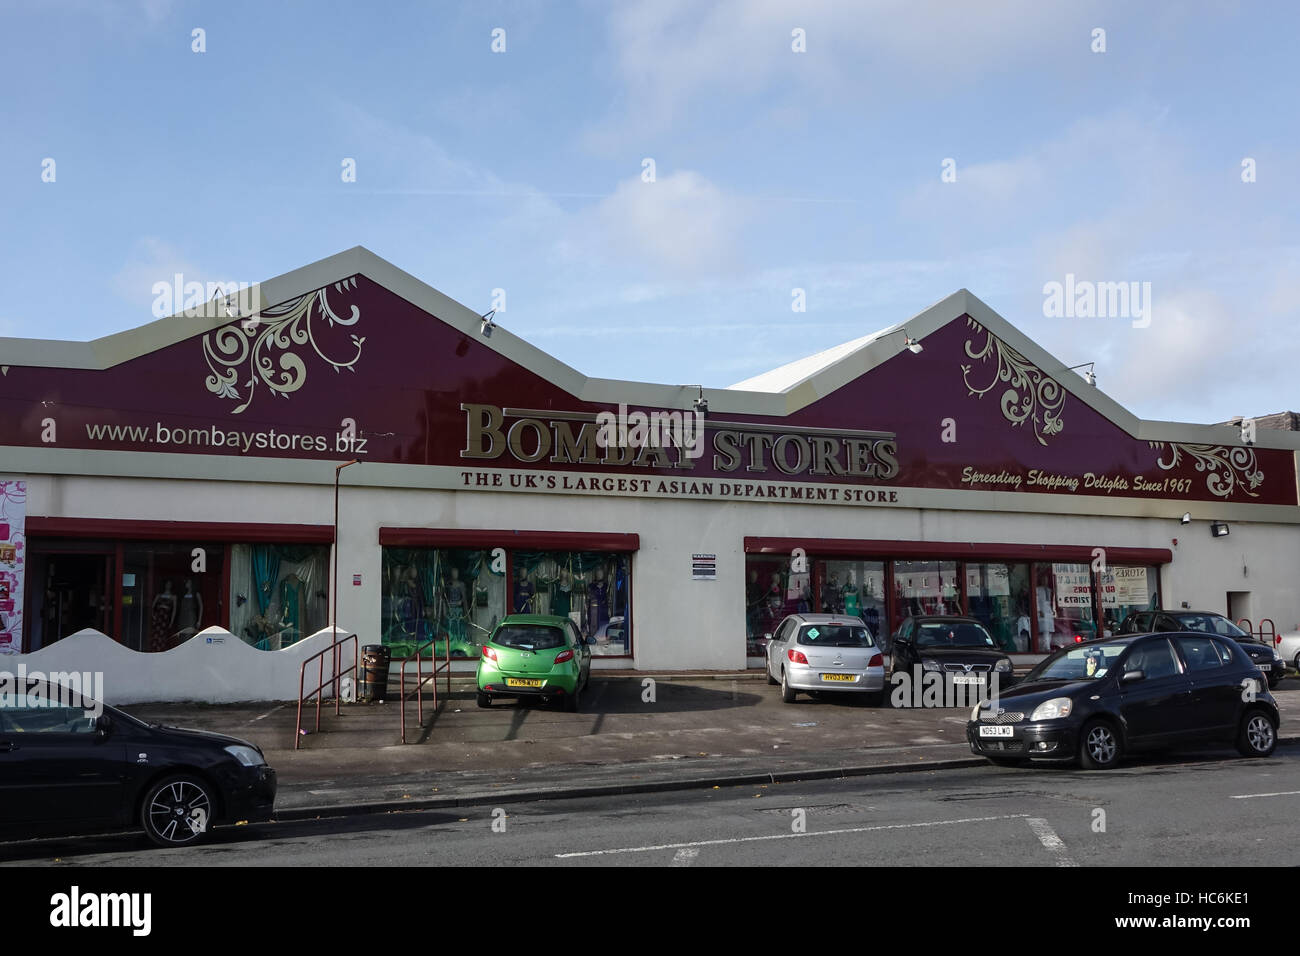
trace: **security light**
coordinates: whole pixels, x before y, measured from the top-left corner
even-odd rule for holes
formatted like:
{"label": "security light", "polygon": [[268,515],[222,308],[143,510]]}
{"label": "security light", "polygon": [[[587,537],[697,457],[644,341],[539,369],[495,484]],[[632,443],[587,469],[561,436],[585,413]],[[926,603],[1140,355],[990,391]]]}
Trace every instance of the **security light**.
{"label": "security light", "polygon": [[490,338],[495,327],[493,320],[495,310],[492,310],[482,316],[480,330],[482,335],[486,338]]}
{"label": "security light", "polygon": [[1190,512],[1186,512],[1180,520],[1180,524],[1185,525],[1189,524],[1191,520]]}
{"label": "security light", "polygon": [[1210,528],[1212,536],[1217,537],[1227,536],[1229,533],[1229,527],[1226,523],[1220,522],[1215,522],[1211,524]]}

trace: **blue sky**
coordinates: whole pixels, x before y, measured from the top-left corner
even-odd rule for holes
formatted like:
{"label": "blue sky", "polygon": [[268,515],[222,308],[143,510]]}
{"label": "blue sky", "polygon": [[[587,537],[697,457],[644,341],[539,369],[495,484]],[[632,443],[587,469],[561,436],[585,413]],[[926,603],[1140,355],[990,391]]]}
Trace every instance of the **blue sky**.
{"label": "blue sky", "polygon": [[[152,285],[179,272],[202,281],[260,281],[360,243],[475,310],[487,311],[494,288],[507,292],[499,322],[584,373],[608,377],[721,387],[906,318],[964,286],[1068,364],[1096,361],[1100,388],[1145,418],[1202,421],[1300,408],[1294,372],[1300,353],[1300,151],[1294,48],[1300,17],[1293,3],[951,3],[920,0],[696,2],[328,3],[47,0],[29,5],[0,1],[0,258],[4,272],[0,336],[89,339],[151,321]],[[1048,318],[1043,287],[1068,275],[1096,282],[1151,282],[1152,322],[1142,329],[1123,317]],[[343,159],[356,159],[356,183],[341,181]],[[791,311],[793,289],[805,289],[807,311]],[[192,52],[194,29],[205,30],[206,53]],[[1254,159],[1256,181],[1242,182],[1242,160]],[[805,31],[806,53],[791,50],[794,29]],[[643,159],[655,160],[655,182],[642,182]],[[42,182],[44,159],[55,159],[55,182]],[[505,52],[491,51],[495,28],[505,30]],[[944,160],[955,160],[956,181],[941,181]],[[1093,52],[1095,28],[1105,29],[1105,52]]]}

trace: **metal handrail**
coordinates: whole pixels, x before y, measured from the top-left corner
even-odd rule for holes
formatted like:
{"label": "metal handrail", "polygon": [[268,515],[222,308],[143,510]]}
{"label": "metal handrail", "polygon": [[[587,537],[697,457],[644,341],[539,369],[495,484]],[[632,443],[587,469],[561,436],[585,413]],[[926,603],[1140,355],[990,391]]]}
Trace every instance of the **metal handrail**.
{"label": "metal handrail", "polygon": [[[445,644],[445,656],[442,665],[437,664],[436,652],[431,652],[429,659],[434,665],[430,673],[417,681],[413,690],[417,704],[417,726],[423,726],[422,705],[423,698],[422,689],[425,684],[432,680],[435,712],[438,705],[438,691],[436,677],[443,670],[447,670],[447,694],[450,695],[450,669],[451,665],[450,648],[451,640],[447,638]],[[422,674],[423,649],[432,647],[439,639],[435,637],[424,643],[417,646],[413,653],[402,659],[399,674],[399,697],[401,742],[406,744],[406,665],[412,661],[417,661],[417,675]]]}
{"label": "metal handrail", "polygon": [[[423,697],[421,691],[425,683],[433,679],[434,703],[435,712],[438,705],[438,693],[436,677],[440,672],[446,672],[446,693],[449,698],[451,691],[452,659],[450,653],[451,640],[448,634],[445,645],[445,655],[442,664],[435,664],[429,675],[420,678],[412,692],[416,696],[417,708],[417,726],[423,726],[422,707]],[[406,700],[405,669],[407,663],[417,660],[423,660],[422,655],[424,648],[435,644],[439,638],[433,638],[416,648],[415,652],[402,660],[399,675],[399,695],[401,742],[406,744]],[[469,626],[490,634],[487,630],[469,621]],[[436,654],[431,654],[429,659],[436,662]],[[417,663],[417,674],[423,673]]]}
{"label": "metal handrail", "polygon": [[[318,675],[319,685],[311,692],[316,698],[316,712],[314,732],[319,733],[322,692],[327,685],[333,684],[336,717],[341,713],[340,704],[339,682],[343,675],[358,670],[358,659],[357,634],[352,634],[340,639],[336,630],[334,635],[335,639],[328,647],[304,660],[300,668],[300,681],[294,749],[299,750],[302,737],[302,710],[306,695],[304,688],[306,668],[311,661],[319,659]],[[341,649],[348,641],[354,642],[354,660],[352,665],[345,670],[339,671],[342,660]],[[324,656],[333,652],[334,656],[332,663],[332,677],[327,680],[323,677]]]}

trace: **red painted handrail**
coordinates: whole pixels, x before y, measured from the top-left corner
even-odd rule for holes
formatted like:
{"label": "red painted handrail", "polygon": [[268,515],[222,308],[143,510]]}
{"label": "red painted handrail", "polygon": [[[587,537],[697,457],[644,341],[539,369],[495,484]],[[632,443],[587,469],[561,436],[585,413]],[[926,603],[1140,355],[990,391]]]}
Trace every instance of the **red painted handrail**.
{"label": "red painted handrail", "polygon": [[[316,695],[315,733],[320,731],[320,712],[323,688],[333,683],[336,717],[340,714],[340,703],[339,682],[344,674],[358,671],[358,659],[357,634],[351,634],[339,640],[337,630],[334,635],[335,639],[328,647],[304,660],[300,668],[300,685],[295,734],[294,749],[299,750],[302,735],[302,714],[303,704],[308,693]],[[306,667],[314,660],[319,660],[318,685],[313,691],[304,692]],[[341,649],[349,640],[354,643],[354,660],[352,665],[345,670],[339,671],[342,660]],[[328,680],[323,677],[324,656],[333,653],[332,668],[332,677]]]}
{"label": "red painted handrail", "polygon": [[[447,675],[447,696],[451,694],[451,677],[450,636],[445,639],[445,656],[442,664],[436,664],[436,654],[431,652],[429,659],[434,665],[430,673],[417,681],[413,690],[417,704],[417,726],[423,726],[422,705],[422,689],[425,683],[433,680],[433,704],[436,712],[438,704],[438,690],[436,678],[440,672],[445,671]],[[417,646],[414,653],[401,660],[399,692],[400,724],[401,742],[406,744],[406,665],[415,660],[417,676],[422,674],[421,663],[423,650],[434,645],[439,638],[434,638]]]}

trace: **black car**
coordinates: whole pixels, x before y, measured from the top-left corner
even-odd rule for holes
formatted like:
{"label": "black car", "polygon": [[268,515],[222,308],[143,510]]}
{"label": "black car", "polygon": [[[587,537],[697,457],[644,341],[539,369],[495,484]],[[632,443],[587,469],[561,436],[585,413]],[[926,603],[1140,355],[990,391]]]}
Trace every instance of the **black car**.
{"label": "black car", "polygon": [[1021,764],[1029,758],[1056,761],[1079,760],[1085,769],[1113,768],[1126,752],[1192,743],[1234,743],[1244,756],[1270,756],[1276,744],[1279,712],[1257,669],[1238,643],[1226,637],[1184,633],[1162,633],[1102,639],[1063,649],[1040,662],[1019,684],[973,711],[966,731],[971,751],[998,764]]}
{"label": "black car", "polygon": [[926,672],[940,672],[950,676],[954,681],[988,684],[990,675],[997,673],[1000,686],[1006,686],[1012,678],[1012,665],[1009,656],[999,649],[993,638],[977,618],[957,616],[917,616],[906,618],[893,637],[890,670],[887,680],[892,683],[896,674],[906,674],[913,678]]}
{"label": "black car", "polygon": [[1188,610],[1158,611],[1133,612],[1122,622],[1119,634],[1131,634],[1179,631],[1225,636],[1237,641],[1267,679],[1270,689],[1275,688],[1285,676],[1285,663],[1272,646],[1259,640],[1223,616],[1214,612]]}
{"label": "black car", "polygon": [[215,824],[238,821],[260,822],[271,817],[278,783],[260,748],[246,741],[218,734],[148,724],[111,707],[61,694],[56,687],[48,685],[0,695],[0,833],[10,839],[78,832],[95,832],[140,826],[155,845],[173,847],[199,843]]}

